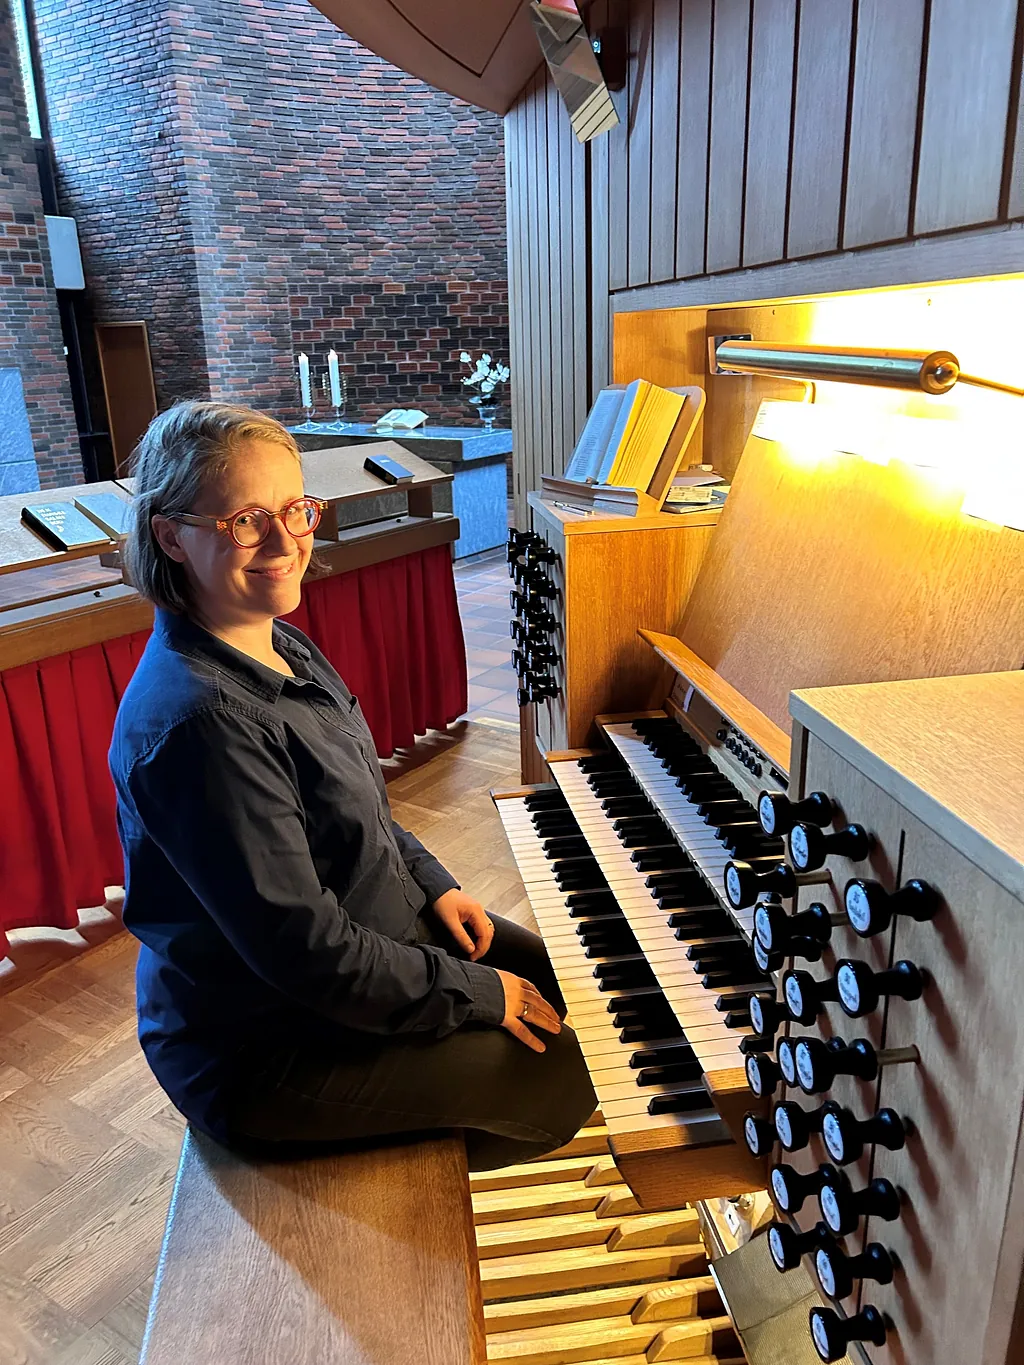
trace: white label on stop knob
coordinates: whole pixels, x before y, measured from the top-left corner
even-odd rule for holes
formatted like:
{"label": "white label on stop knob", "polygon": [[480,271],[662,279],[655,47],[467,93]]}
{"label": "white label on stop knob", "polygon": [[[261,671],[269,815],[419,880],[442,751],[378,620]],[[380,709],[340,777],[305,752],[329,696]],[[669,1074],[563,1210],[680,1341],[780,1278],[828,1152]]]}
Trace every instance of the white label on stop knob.
{"label": "white label on stop knob", "polygon": [[793,861],[799,869],[805,869],[809,860],[809,852],[806,831],[802,826],[796,825],[790,836],[790,849]]}
{"label": "white label on stop knob", "polygon": [[769,950],[773,947],[769,914],[765,906],[762,902],[756,907],[754,918],[754,926],[757,939]]}
{"label": "white label on stop knob", "polygon": [[845,1155],[841,1129],[837,1116],[833,1113],[829,1113],[824,1117],[822,1132],[825,1143],[829,1153],[836,1162],[842,1164]]}
{"label": "white label on stop knob", "polygon": [[833,1270],[829,1253],[823,1249],[819,1249],[816,1255],[816,1272],[824,1293],[831,1298],[836,1298],[835,1288],[836,1289]]}
{"label": "white label on stop knob", "polygon": [[829,1360],[831,1356],[831,1345],[829,1341],[824,1320],[820,1315],[816,1314],[812,1316],[812,1334],[815,1346],[822,1360]]}
{"label": "white label on stop knob", "polygon": [[742,898],[742,892],[739,874],[734,866],[730,865],[726,873],[726,889],[729,900],[734,907],[739,908]]}
{"label": "white label on stop knob", "polygon": [[825,1222],[832,1231],[838,1234],[841,1224],[841,1214],[834,1188],[826,1183],[820,1192],[819,1203]]}
{"label": "white label on stop knob", "polygon": [[864,887],[855,882],[848,886],[845,896],[845,906],[848,919],[854,929],[858,932],[864,934],[869,930],[871,916],[868,896]]}
{"label": "white label on stop knob", "polygon": [[845,964],[838,969],[837,977],[838,991],[841,1003],[854,1017],[861,1010],[861,999],[858,981],[855,973],[849,966]]}
{"label": "white label on stop knob", "polygon": [[770,835],[775,833],[775,812],[770,793],[764,793],[759,800],[758,810],[759,820],[764,831]]}
{"label": "white label on stop knob", "polygon": [[789,1212],[788,1193],[785,1176],[782,1170],[775,1168],[771,1174],[772,1190],[777,1203],[784,1212]]}
{"label": "white label on stop knob", "polygon": [[777,1109],[774,1117],[776,1131],[780,1141],[785,1148],[791,1149],[793,1137],[791,1124],[787,1112],[783,1109]]}
{"label": "white label on stop knob", "polygon": [[784,1246],[778,1228],[772,1227],[769,1231],[769,1248],[774,1262],[777,1268],[781,1270],[785,1269],[785,1255]]}
{"label": "white label on stop knob", "polygon": [[805,1090],[813,1091],[814,1085],[814,1073],[813,1062],[810,1050],[806,1047],[802,1047],[798,1044],[795,1049],[796,1071],[801,1085]]}
{"label": "white label on stop knob", "polygon": [[804,1005],[802,991],[799,981],[794,975],[786,978],[785,993],[788,1006],[795,1017],[799,1018],[804,1013]]}

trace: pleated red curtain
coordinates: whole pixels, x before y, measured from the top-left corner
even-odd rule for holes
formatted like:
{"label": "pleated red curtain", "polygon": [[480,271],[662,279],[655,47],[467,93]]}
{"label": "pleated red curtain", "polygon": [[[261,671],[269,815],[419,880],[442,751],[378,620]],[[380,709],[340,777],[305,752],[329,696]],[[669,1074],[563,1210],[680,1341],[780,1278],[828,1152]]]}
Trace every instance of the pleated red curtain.
{"label": "pleated red curtain", "polygon": [[[123,872],[115,821],[115,799],[106,759],[117,706],[145,646],[148,630],[0,672],[0,957],[6,949],[5,930],[31,926],[76,927],[78,907],[102,904],[105,885],[121,883]],[[361,701],[380,756],[388,756],[430,728],[442,728],[467,709],[465,650],[448,546],[439,547],[305,585],[301,607],[291,618],[323,651]]]}

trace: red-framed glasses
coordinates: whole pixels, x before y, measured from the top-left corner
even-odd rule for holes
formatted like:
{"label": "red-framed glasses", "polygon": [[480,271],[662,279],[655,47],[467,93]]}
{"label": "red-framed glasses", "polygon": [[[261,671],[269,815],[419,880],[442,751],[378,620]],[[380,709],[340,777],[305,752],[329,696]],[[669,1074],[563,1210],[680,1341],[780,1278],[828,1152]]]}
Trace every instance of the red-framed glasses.
{"label": "red-framed glasses", "polygon": [[226,519],[187,513],[171,514],[169,518],[189,525],[208,526],[222,533],[228,534],[239,548],[256,548],[264,542],[269,534],[274,519],[279,519],[290,534],[297,539],[312,534],[329,504],[325,501],[309,497],[303,497],[289,502],[276,512],[260,507],[246,507]]}

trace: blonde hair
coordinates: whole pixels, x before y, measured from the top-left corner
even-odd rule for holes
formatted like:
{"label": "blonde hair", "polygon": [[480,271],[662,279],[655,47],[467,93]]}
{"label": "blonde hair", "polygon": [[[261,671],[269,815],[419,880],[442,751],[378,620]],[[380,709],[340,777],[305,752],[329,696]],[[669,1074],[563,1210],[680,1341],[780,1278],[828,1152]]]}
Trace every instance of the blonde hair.
{"label": "blonde hair", "polygon": [[156,514],[168,516],[191,511],[203,488],[225,469],[242,444],[257,438],[290,450],[298,461],[302,459],[293,436],[276,420],[247,407],[209,401],[187,400],[178,403],[152,420],[133,455],[134,495],[134,525],[124,551],[128,578],[140,593],[156,605],[181,614],[191,606],[191,591],[183,566],[166,555],[153,532],[151,518]]}

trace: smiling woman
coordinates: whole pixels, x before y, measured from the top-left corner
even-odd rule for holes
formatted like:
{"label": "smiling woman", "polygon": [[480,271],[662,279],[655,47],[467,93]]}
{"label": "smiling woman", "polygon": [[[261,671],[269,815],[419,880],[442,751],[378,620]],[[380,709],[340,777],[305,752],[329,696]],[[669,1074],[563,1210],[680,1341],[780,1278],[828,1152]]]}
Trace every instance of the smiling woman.
{"label": "smiling woman", "polygon": [[142,941],[137,977],[140,1041],[155,1075],[178,1108],[197,1126],[225,1143],[281,1149],[463,1127],[472,1168],[521,1161],[564,1143],[594,1110],[594,1093],[543,946],[536,935],[486,913],[413,836],[394,823],[372,739],[356,698],[308,636],[280,618],[296,611],[321,505],[305,495],[298,452],[284,428],[249,409],[189,401],[156,418],[140,445],[136,470],[136,523],[127,558],[134,583],[157,605],[154,633],[120,703],[110,754],[126,873],[125,925]]}

